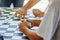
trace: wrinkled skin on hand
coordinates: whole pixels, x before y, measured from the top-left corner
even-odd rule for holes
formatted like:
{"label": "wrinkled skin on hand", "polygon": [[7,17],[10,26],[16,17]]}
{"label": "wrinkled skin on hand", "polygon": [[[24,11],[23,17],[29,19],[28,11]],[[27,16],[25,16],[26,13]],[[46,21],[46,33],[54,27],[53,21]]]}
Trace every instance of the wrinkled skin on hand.
{"label": "wrinkled skin on hand", "polygon": [[15,14],[15,17],[16,15],[18,19],[22,18],[22,17],[27,15],[27,10],[23,8],[22,8],[18,10],[17,10]]}

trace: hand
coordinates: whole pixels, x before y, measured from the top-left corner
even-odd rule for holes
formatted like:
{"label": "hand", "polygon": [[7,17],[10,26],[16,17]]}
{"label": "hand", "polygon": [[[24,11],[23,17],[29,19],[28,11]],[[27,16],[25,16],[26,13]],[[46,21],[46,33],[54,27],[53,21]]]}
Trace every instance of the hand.
{"label": "hand", "polygon": [[16,15],[18,19],[22,18],[22,16],[26,16],[27,14],[27,10],[23,8],[19,9],[21,10],[16,11],[15,15]]}
{"label": "hand", "polygon": [[35,26],[39,26],[41,22],[41,20],[27,20],[27,22],[30,22],[33,28],[34,25]]}
{"label": "hand", "polygon": [[24,21],[20,23],[19,25],[19,29],[21,32],[25,32],[23,31],[27,28],[27,24],[26,21]]}
{"label": "hand", "polygon": [[41,11],[37,9],[33,9],[33,13],[35,16],[42,17],[44,16],[44,13]]}

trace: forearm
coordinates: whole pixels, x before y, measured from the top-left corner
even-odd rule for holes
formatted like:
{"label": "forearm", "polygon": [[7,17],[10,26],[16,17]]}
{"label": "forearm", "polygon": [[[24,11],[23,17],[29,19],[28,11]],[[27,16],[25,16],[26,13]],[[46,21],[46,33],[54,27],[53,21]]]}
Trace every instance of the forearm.
{"label": "forearm", "polygon": [[41,0],[29,0],[27,4],[22,7],[23,8],[27,10],[28,9],[35,5],[36,3],[40,1]]}
{"label": "forearm", "polygon": [[26,27],[25,26],[25,30],[22,32],[31,40],[43,40],[43,38],[37,35],[37,34]]}

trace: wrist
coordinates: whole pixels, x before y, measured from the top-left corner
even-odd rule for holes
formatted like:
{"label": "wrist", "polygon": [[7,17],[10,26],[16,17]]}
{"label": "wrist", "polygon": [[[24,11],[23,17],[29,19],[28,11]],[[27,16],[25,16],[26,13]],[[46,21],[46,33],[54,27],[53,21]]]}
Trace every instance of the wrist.
{"label": "wrist", "polygon": [[22,7],[22,9],[27,10],[29,10],[25,7],[26,6]]}
{"label": "wrist", "polygon": [[29,30],[27,27],[24,27],[23,31],[22,31],[24,34],[28,34]]}

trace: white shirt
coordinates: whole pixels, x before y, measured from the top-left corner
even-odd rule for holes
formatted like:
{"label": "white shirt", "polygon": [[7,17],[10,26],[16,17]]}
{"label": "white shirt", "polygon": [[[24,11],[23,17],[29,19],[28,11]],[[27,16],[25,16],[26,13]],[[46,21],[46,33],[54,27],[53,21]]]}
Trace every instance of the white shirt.
{"label": "white shirt", "polygon": [[42,0],[40,1],[31,8],[32,9],[40,9],[41,11],[45,11],[45,10],[48,5],[48,0]]}
{"label": "white shirt", "polygon": [[57,27],[59,21],[60,11],[59,13],[60,9],[59,6],[60,8],[60,0],[54,0],[54,1],[50,3],[45,13],[46,13],[43,20],[42,21],[36,33],[40,36],[44,38],[44,40],[51,40],[52,37]]}

